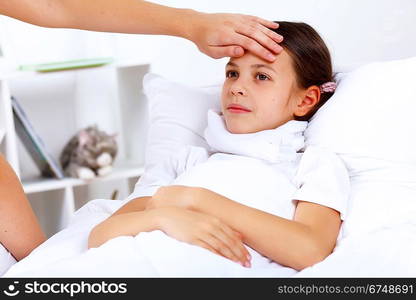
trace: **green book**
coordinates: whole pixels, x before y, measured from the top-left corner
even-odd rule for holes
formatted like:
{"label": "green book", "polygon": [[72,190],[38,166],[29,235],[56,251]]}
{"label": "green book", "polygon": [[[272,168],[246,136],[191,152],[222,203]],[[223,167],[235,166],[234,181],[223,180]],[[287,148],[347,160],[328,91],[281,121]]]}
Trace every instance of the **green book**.
{"label": "green book", "polygon": [[102,58],[98,58],[84,59],[64,61],[58,62],[39,64],[25,65],[21,65],[18,70],[25,71],[49,72],[74,69],[85,68],[96,67],[111,63],[115,60],[110,57],[104,57]]}

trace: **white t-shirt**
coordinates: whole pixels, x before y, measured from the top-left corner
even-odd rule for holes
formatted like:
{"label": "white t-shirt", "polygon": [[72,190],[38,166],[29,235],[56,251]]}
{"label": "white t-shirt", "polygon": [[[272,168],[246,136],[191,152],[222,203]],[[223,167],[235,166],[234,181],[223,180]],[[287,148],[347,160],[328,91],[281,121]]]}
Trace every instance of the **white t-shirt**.
{"label": "white t-shirt", "polygon": [[180,185],[202,187],[213,191],[235,201],[288,219],[292,219],[296,208],[296,201],[301,200],[311,202],[326,206],[338,211],[343,221],[345,217],[350,186],[348,173],[342,161],[333,153],[315,146],[309,146],[302,152],[304,145],[303,132],[308,122],[290,121],[275,129],[248,134],[232,134],[227,131],[223,117],[212,111],[208,111],[208,126],[205,132],[207,143],[211,147],[210,151],[201,147],[187,146],[177,153],[173,153],[169,158],[155,165],[147,166],[144,173],[137,183],[133,192],[126,201],[139,197],[152,196],[159,187],[169,185]]}

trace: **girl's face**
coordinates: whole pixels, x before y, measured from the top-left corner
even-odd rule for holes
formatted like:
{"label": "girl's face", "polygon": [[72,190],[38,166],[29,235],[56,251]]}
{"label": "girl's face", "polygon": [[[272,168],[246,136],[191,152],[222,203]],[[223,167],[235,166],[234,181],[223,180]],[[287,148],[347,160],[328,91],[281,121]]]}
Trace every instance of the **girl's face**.
{"label": "girl's face", "polygon": [[[226,77],[222,91],[222,111],[228,131],[232,133],[251,133],[263,130],[272,129],[276,128],[297,116],[305,115],[309,109],[317,102],[311,103],[308,95],[308,90],[301,89],[297,87],[295,72],[292,66],[292,60],[285,49],[277,56],[276,60],[272,63],[267,62],[254,55],[249,52],[238,58],[231,58],[226,67]],[[318,89],[318,99],[319,101],[319,87]]]}

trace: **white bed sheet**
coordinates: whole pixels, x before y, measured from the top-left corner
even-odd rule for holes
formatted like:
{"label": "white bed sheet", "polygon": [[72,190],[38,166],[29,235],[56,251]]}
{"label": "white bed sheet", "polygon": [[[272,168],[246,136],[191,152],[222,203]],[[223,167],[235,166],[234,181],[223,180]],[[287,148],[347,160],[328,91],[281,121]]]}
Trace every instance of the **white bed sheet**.
{"label": "white bed sheet", "polygon": [[408,220],[394,224],[387,225],[381,228],[359,235],[346,237],[340,241],[334,252],[323,261],[294,275],[294,277],[416,277],[416,221]]}
{"label": "white bed sheet", "polygon": [[10,267],[16,263],[16,261],[15,259],[9,251],[0,243],[0,276],[2,276]]}
{"label": "white bed sheet", "polygon": [[270,263],[265,259],[260,259],[250,268],[245,268],[235,263],[201,248],[176,241],[158,231],[147,233],[142,233],[135,237],[119,237],[111,240],[98,248],[86,250],[88,233],[94,225],[100,222],[122,205],[124,201],[97,199],[88,203],[76,213],[71,224],[66,228],[49,239],[32,252],[29,256],[12,266],[2,277],[416,277],[416,221],[411,218],[403,218],[359,235],[353,235],[340,239],[333,253],[323,261],[299,272],[274,263]]}

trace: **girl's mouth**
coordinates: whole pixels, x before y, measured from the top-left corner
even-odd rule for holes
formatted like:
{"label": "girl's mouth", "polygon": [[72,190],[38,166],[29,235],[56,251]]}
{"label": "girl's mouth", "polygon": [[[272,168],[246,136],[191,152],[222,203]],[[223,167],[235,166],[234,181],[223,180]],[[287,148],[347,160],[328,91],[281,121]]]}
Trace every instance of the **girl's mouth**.
{"label": "girl's mouth", "polygon": [[251,112],[251,110],[241,105],[237,104],[232,104],[227,107],[227,110],[233,113],[246,113]]}

